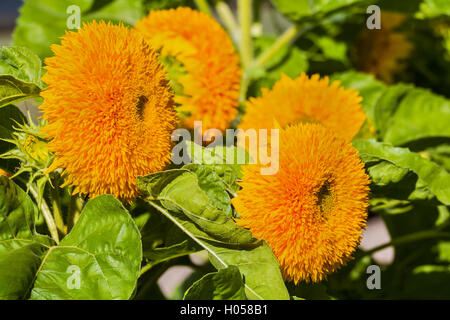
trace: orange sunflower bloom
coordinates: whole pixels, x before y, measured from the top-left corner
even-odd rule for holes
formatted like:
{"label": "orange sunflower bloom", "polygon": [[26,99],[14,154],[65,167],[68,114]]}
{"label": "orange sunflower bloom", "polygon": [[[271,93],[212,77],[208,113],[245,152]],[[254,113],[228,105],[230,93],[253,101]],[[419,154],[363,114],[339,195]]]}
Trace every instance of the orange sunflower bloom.
{"label": "orange sunflower bloom", "polygon": [[354,53],[356,66],[358,70],[373,74],[379,79],[387,83],[393,83],[395,74],[403,70],[405,66],[404,61],[410,54],[413,48],[412,44],[408,39],[406,34],[401,32],[396,32],[396,28],[402,25],[406,18],[403,14],[391,12],[383,12],[381,16],[381,29],[370,30],[366,29],[361,33],[355,47]]}
{"label": "orange sunflower bloom", "polygon": [[176,127],[177,119],[172,96],[163,67],[159,64],[157,54],[139,34],[121,25],[117,26],[103,22],[86,24],[77,32],[66,33],[62,39],[62,44],[51,46],[55,56],[46,59],[47,71],[42,80],[50,86],[41,94],[45,101],[41,106],[43,117],[50,122],[43,130],[51,140],[49,147],[55,154],[55,159],[49,170],[64,168],[63,174],[67,177],[64,185],[74,185],[74,193],[89,194],[93,197],[102,194],[111,194],[124,201],[131,201],[137,196],[136,177],[163,169],[171,160],[171,132]]}
{"label": "orange sunflower bloom", "polygon": [[170,80],[174,85],[176,91],[175,102],[181,106],[177,110],[184,116],[183,125],[192,129],[195,121],[202,121],[204,130],[215,128],[223,131],[227,128],[237,115],[237,111],[241,72],[239,65],[239,58],[227,33],[213,18],[203,13],[187,8],[180,7],[176,9],[155,11],[151,11],[148,16],[137,22],[135,28],[140,31],[153,47],[160,50],[163,63],[168,66]]}
{"label": "orange sunflower bloom", "polygon": [[274,119],[281,127],[298,122],[315,122],[320,123],[332,129],[347,140],[351,140],[358,132],[366,118],[361,106],[361,98],[356,90],[350,89],[346,90],[340,86],[340,81],[335,81],[330,84],[328,77],[321,78],[317,74],[309,77],[304,73],[296,79],[292,79],[285,75],[270,89],[262,89],[262,96],[257,98],[251,98],[247,101],[245,114],[239,128],[244,130],[251,129],[273,129]]}
{"label": "orange sunflower bloom", "polygon": [[320,124],[296,124],[280,130],[279,159],[279,172],[274,175],[260,175],[261,164],[244,166],[242,188],[232,202],[241,218],[237,220],[237,224],[250,229],[255,237],[265,239],[278,259],[285,280],[293,280],[296,284],[300,281],[320,281],[336,270],[347,261],[358,246],[367,216],[369,180],[356,149],[346,140]]}

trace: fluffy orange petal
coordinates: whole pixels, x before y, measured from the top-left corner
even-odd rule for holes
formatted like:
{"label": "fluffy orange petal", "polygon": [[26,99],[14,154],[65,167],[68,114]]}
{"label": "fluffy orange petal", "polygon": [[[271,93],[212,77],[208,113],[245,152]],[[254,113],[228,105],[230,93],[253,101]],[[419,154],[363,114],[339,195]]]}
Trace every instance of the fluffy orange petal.
{"label": "fluffy orange petal", "polygon": [[180,7],[176,9],[153,11],[146,17],[136,23],[135,28],[156,48],[160,50],[162,55],[169,54],[175,56],[183,65],[187,73],[186,75],[177,79],[184,88],[182,95],[176,97],[176,102],[181,105],[180,111],[190,113],[187,117],[183,119],[183,125],[192,129],[195,121],[203,121],[203,130],[214,128],[224,131],[237,114],[237,110],[241,73],[239,65],[239,58],[227,33],[212,17],[189,8]]}
{"label": "fluffy orange petal", "polygon": [[356,149],[346,140],[319,124],[297,124],[280,130],[279,157],[279,172],[274,175],[260,175],[261,164],[247,165],[243,170],[242,188],[232,202],[241,218],[237,220],[237,224],[250,229],[254,236],[265,240],[272,249],[280,264],[284,278],[297,283],[302,280],[318,282],[336,270],[347,261],[358,246],[367,216],[369,180]]}
{"label": "fluffy orange petal", "polygon": [[173,100],[163,67],[159,64],[157,54],[139,34],[121,25],[92,22],[83,26],[78,32],[69,32],[63,36],[61,45],[51,46],[55,56],[46,59],[47,72],[41,79],[49,85],[42,93],[45,102],[41,105],[43,116],[50,123],[43,129],[51,140],[49,147],[55,154],[55,159],[50,170],[63,167],[66,178],[65,185],[74,185],[74,191],[95,196],[102,194],[112,194],[123,201],[131,201],[137,196],[136,177],[163,169],[170,162],[171,152],[171,132],[176,127],[177,119],[173,104]]}

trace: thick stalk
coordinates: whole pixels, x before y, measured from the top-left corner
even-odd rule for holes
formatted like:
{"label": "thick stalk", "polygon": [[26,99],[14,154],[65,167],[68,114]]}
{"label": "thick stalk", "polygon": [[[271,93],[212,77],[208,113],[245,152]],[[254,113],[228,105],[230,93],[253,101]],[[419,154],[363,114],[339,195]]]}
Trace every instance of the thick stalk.
{"label": "thick stalk", "polygon": [[77,221],[79,217],[83,207],[83,200],[78,196],[80,195],[72,195],[70,201],[68,214],[67,219],[67,232],[71,232],[70,231],[73,227]]}
{"label": "thick stalk", "polygon": [[238,0],[238,16],[241,32],[241,37],[239,45],[242,65],[246,69],[251,65],[253,57],[253,51],[251,35],[252,15],[252,0]]}
{"label": "thick stalk", "polygon": [[65,234],[66,234],[65,226],[62,214],[60,203],[60,199],[58,190],[55,188],[51,187],[51,189],[50,193],[52,206],[53,210],[53,214],[55,221],[56,226],[60,234],[64,235]]}
{"label": "thick stalk", "polygon": [[294,25],[288,29],[267,49],[255,60],[254,66],[256,67],[260,67],[267,63],[270,59],[274,57],[277,52],[285,45],[289,43],[298,33],[300,29],[298,25]]}
{"label": "thick stalk", "polygon": [[199,10],[200,11],[206,14],[211,15],[211,12],[207,1],[205,0],[195,0],[195,3],[197,7]]}
{"label": "thick stalk", "polygon": [[239,35],[240,33],[239,26],[228,4],[223,1],[221,1],[216,4],[215,9],[223,24],[235,43],[239,43]]}
{"label": "thick stalk", "polygon": [[391,246],[395,246],[402,245],[422,240],[433,239],[440,239],[438,238],[446,239],[450,239],[450,233],[446,232],[442,232],[434,230],[428,230],[410,234],[406,235],[392,240],[391,242],[383,244],[372,249],[366,251],[360,256],[365,256],[370,255],[377,251],[384,249]]}
{"label": "thick stalk", "polygon": [[[42,211],[43,215],[50,233],[52,237],[57,244],[59,243],[59,239],[58,230],[57,228],[51,212],[45,200],[46,199],[42,199],[40,206],[40,210]],[[33,184],[31,184],[29,189],[36,201],[38,201],[39,198],[37,190],[34,188]]]}

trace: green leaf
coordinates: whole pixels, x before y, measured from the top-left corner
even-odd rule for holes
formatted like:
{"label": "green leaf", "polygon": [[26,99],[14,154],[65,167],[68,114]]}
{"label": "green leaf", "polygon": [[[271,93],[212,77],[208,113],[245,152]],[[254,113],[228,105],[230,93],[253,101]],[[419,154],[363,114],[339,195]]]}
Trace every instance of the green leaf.
{"label": "green leaf", "polygon": [[441,16],[450,16],[450,3],[446,0],[423,0],[423,1],[420,5],[420,10],[417,14],[418,17],[423,18],[433,18]]}
{"label": "green leaf", "polygon": [[450,126],[448,126],[450,111],[450,101],[444,97],[433,93],[425,89],[415,87],[411,85],[400,84],[392,86],[387,86],[371,77],[373,76],[352,72],[345,73],[333,76],[331,80],[340,80],[346,89],[351,87],[359,91],[363,99],[362,105],[366,113],[375,127],[378,139],[399,146],[414,141],[425,138],[450,137]]}
{"label": "green leaf", "polygon": [[210,260],[215,267],[219,269],[228,267],[230,265],[236,265],[244,276],[246,288],[246,294],[249,299],[256,300],[286,300],[290,298],[281,276],[278,262],[267,243],[264,240],[261,245],[253,249],[247,249],[235,250],[224,247],[220,247],[212,244],[207,245],[209,254]]}
{"label": "green leaf", "polygon": [[252,237],[250,232],[237,226],[225,213],[211,206],[208,197],[198,185],[198,179],[195,174],[186,170],[180,169],[160,172],[143,177],[138,177],[138,187],[143,195],[143,199],[164,215],[193,240],[208,251],[211,261],[217,269],[227,268],[231,265],[237,266],[245,278],[245,284],[246,294],[249,299],[290,299],[283,282],[277,261],[271,250],[264,241],[257,241]]}
{"label": "green leaf", "polygon": [[222,269],[214,273],[209,273],[193,284],[185,293],[184,300],[246,300],[244,282],[238,268],[235,266],[229,266],[228,268]]}
{"label": "green leaf", "polygon": [[233,146],[223,147],[224,146],[208,147],[205,148],[191,141],[185,141],[188,155],[192,163],[205,165],[210,169],[215,172],[225,185],[229,193],[234,194],[240,189],[237,183],[242,178],[242,165],[250,162],[250,156],[244,149]]}
{"label": "green leaf", "polygon": [[0,176],[0,299],[24,299],[32,284],[34,279],[34,275],[38,268],[42,257],[52,243],[50,239],[35,232],[35,217],[37,213],[37,209],[33,202],[25,192],[11,180],[4,176]]}
{"label": "green leaf", "polygon": [[[23,114],[18,108],[13,105],[8,105],[0,108],[0,139],[9,139],[13,138],[12,134],[14,130],[12,126],[16,126],[16,123],[26,123],[26,120]],[[0,168],[8,171],[11,173],[15,171],[20,165],[19,161],[15,159],[0,159]],[[0,156],[15,147],[15,145],[5,141],[0,140]]]}
{"label": "green leaf", "polygon": [[282,13],[287,17],[294,21],[298,21],[310,18],[316,18],[325,16],[332,13],[346,8],[350,6],[367,2],[362,0],[271,0],[272,4]]}
{"label": "green leaf", "polygon": [[26,239],[31,239],[35,232],[34,219],[37,214],[37,209],[34,203],[24,191],[6,176],[0,175],[0,240],[17,238]]}
{"label": "green leaf", "polygon": [[[56,246],[51,247],[43,258],[38,271],[35,276],[35,282],[31,294],[31,299],[129,299],[133,293],[138,279],[142,257],[142,248],[139,231],[131,217],[118,200],[109,195],[104,195],[95,198],[88,202],[84,208],[77,223],[69,234]],[[79,287],[76,283],[79,278]]]}
{"label": "green leaf", "polygon": [[127,25],[134,25],[137,20],[141,18],[144,12],[142,0],[27,0],[20,10],[20,16],[16,22],[16,29],[14,30],[13,39],[14,45],[21,46],[25,46],[31,49],[35,52],[43,59],[52,55],[51,44],[59,43],[61,38],[67,30],[67,22],[73,12],[67,13],[68,8],[73,5],[79,6],[80,11],[81,23],[101,19],[117,23],[122,22]]}
{"label": "green leaf", "polygon": [[40,79],[41,77],[41,62],[38,56],[36,55],[28,49],[23,47],[2,47],[0,50],[0,108],[10,104],[19,102],[26,99],[39,96],[39,94],[43,85]]}
{"label": "green leaf", "polygon": [[383,170],[369,171],[372,175],[372,179],[375,183],[382,184],[388,181],[396,182],[403,178],[407,172],[406,170],[411,171],[418,177],[418,186],[426,187],[430,192],[434,194],[439,201],[446,205],[450,205],[450,175],[447,171],[436,164],[416,153],[412,152],[405,148],[398,148],[386,143],[377,142],[373,140],[356,140],[352,144],[359,150],[360,156],[364,162],[372,162],[385,161],[396,166],[398,168],[393,168],[387,165],[383,165]]}
{"label": "green leaf", "polygon": [[[303,72],[307,72],[309,65],[307,56],[305,52],[294,46],[284,45],[260,70],[252,75],[253,82],[251,85],[251,89],[256,92],[253,94],[258,95],[261,88],[272,88],[275,82],[281,79],[281,75],[284,74],[292,78],[299,76]],[[255,39],[254,44],[255,55],[259,55],[271,46],[278,38],[271,36],[263,36]]]}
{"label": "green leaf", "polygon": [[312,39],[316,45],[320,48],[325,58],[342,62],[342,63],[346,64],[348,63],[347,50],[347,46],[344,42],[338,41],[331,37],[327,36],[316,36]]}
{"label": "green leaf", "polygon": [[231,200],[229,195],[226,190],[227,190],[227,186],[225,182],[221,178],[215,170],[214,166],[194,164],[189,164],[184,166],[183,165],[183,169],[189,170],[197,175],[198,179],[198,184],[201,189],[205,192],[209,199],[209,203],[213,206],[219,209],[225,213],[229,218],[232,213]]}
{"label": "green leaf", "polygon": [[230,246],[254,245],[256,241],[252,236],[250,231],[244,229],[239,227],[222,211],[210,204],[210,200],[204,191],[200,188],[198,178],[196,174],[187,170],[181,169],[174,169],[148,175],[144,177],[138,177],[138,187],[146,201],[151,200],[161,201],[162,206],[166,209],[178,215],[186,225],[195,226],[200,231],[197,235],[201,238]]}
{"label": "green leaf", "polygon": [[22,239],[4,239],[0,241],[0,300],[25,299],[26,295],[33,283],[35,274],[39,267],[42,258],[48,249],[45,245],[32,240]]}
{"label": "green leaf", "polygon": [[149,260],[151,265],[155,265],[164,261],[190,254],[202,249],[190,238],[178,228],[168,219],[155,210],[153,207],[150,207],[151,212],[150,217],[141,231],[143,248],[143,256]]}

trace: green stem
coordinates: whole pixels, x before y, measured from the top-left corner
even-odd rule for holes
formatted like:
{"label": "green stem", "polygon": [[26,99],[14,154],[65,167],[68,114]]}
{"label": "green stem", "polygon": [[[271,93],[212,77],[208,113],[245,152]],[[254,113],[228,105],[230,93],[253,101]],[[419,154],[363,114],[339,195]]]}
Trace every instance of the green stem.
{"label": "green stem", "polygon": [[60,199],[58,190],[55,188],[51,187],[50,189],[51,189],[50,193],[52,206],[53,210],[53,215],[55,219],[55,222],[58,232],[63,235],[66,233],[65,226],[62,214],[60,203]]}
{"label": "green stem", "polygon": [[[57,228],[51,212],[45,200],[46,199],[41,199],[40,209],[42,212],[48,228],[52,237],[57,244],[59,244],[59,239],[58,230]],[[33,184],[31,184],[29,189],[36,201],[39,201],[38,191],[34,188]]]}
{"label": "green stem", "polygon": [[228,4],[223,1],[219,1],[215,6],[216,11],[221,20],[228,32],[232,38],[236,43],[239,41],[239,32],[240,34],[239,26],[237,23],[235,18]]}
{"label": "green stem", "polygon": [[241,30],[241,37],[239,45],[242,65],[246,69],[251,65],[253,57],[253,51],[251,34],[252,16],[252,0],[238,0],[238,17]]}
{"label": "green stem", "polygon": [[279,37],[275,43],[274,43],[258,57],[255,61],[254,66],[259,67],[260,67],[267,63],[270,59],[274,57],[277,52],[285,45],[289,43],[298,33],[300,29],[299,25],[294,25],[288,29]]}
{"label": "green stem", "polygon": [[70,201],[67,219],[67,232],[71,232],[70,231],[76,223],[79,217],[82,210],[83,204],[83,200],[78,196],[80,195],[72,195]]}
{"label": "green stem", "polygon": [[196,0],[194,1],[196,5],[199,10],[200,11],[206,14],[211,15],[211,11],[209,7],[208,2],[205,0]]}
{"label": "green stem", "polygon": [[428,230],[410,234],[406,235],[392,240],[391,242],[383,244],[372,249],[365,251],[362,256],[370,255],[377,251],[384,249],[391,246],[397,246],[402,245],[421,240],[433,239],[442,238],[450,238],[450,233],[446,232],[442,232],[434,230]]}

